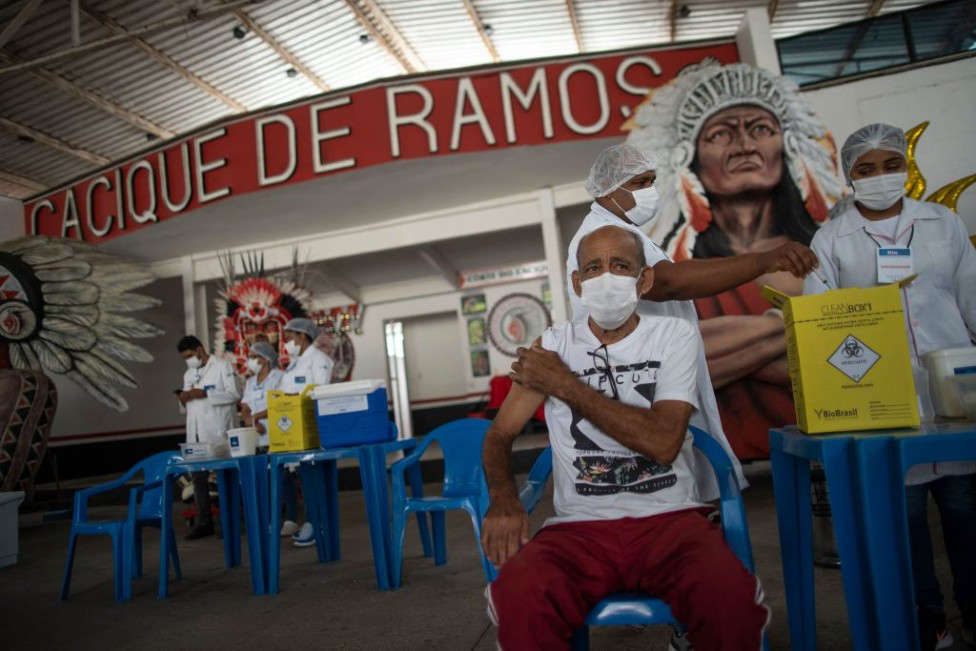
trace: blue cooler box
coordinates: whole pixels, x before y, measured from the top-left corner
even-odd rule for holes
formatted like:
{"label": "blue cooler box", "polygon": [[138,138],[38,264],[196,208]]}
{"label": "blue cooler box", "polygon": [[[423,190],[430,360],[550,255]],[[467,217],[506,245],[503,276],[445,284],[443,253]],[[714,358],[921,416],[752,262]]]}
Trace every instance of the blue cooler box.
{"label": "blue cooler box", "polygon": [[397,430],[389,423],[386,384],[381,380],[363,380],[315,387],[309,394],[314,401],[320,444],[324,449],[390,441],[394,438]]}

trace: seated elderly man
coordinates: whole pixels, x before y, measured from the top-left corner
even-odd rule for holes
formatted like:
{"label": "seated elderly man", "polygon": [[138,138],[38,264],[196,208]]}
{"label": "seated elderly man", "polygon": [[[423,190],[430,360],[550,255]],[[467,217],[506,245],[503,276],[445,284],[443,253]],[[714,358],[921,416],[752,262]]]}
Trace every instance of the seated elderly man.
{"label": "seated elderly man", "polygon": [[[482,544],[490,560],[501,567],[500,576],[487,588],[489,614],[498,628],[498,643],[503,650],[565,648],[591,608],[604,596],[619,591],[645,592],[663,598],[687,629],[696,649],[758,649],[770,611],[762,604],[762,587],[725,544],[721,530],[707,519],[696,481],[697,472],[688,425],[697,404],[696,376],[701,350],[698,331],[684,319],[636,314],[637,300],[651,289],[654,271],[645,264],[642,244],[632,231],[609,225],[586,235],[578,249],[579,270],[572,274],[573,287],[589,315],[548,329],[512,366],[514,385],[486,436],[482,457],[492,501],[483,524]],[[555,516],[529,541],[527,516],[519,501],[511,469],[511,443],[543,400],[553,456]]]}

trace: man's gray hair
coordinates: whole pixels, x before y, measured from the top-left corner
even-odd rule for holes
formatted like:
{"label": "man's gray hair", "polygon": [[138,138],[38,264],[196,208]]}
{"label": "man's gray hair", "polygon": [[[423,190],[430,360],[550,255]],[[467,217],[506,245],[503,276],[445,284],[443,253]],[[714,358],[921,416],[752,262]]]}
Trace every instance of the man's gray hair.
{"label": "man's gray hair", "polygon": [[595,233],[608,228],[613,228],[624,232],[628,234],[633,238],[637,252],[638,269],[643,269],[647,264],[643,241],[641,235],[635,231],[627,228],[608,224],[589,233],[580,240],[578,245],[576,254],[578,267],[582,266],[580,256],[585,240]]}

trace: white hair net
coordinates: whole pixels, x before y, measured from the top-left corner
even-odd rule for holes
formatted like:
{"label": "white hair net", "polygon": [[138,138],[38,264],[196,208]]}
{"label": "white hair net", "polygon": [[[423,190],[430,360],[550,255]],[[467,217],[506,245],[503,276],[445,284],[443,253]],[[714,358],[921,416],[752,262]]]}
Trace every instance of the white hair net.
{"label": "white hair net", "polygon": [[862,156],[872,150],[881,150],[894,152],[906,156],[907,145],[904,131],[897,127],[882,123],[873,123],[860,128],[850,135],[845,142],[841,150],[842,166],[846,181],[850,182],[850,172],[856,161]]}
{"label": "white hair net", "polygon": [[599,154],[592,166],[585,184],[585,190],[594,198],[603,197],[622,185],[635,176],[656,169],[657,161],[652,154],[642,151],[627,142],[608,147]]}
{"label": "white hair net", "polygon": [[287,322],[284,328],[285,332],[289,331],[306,334],[310,341],[314,341],[317,337],[319,333],[318,329],[313,321],[307,318],[295,318]]}
{"label": "white hair net", "polygon": [[253,355],[261,357],[265,359],[270,363],[272,367],[276,365],[277,361],[277,356],[274,348],[270,343],[262,341],[257,341],[250,345],[248,352]]}

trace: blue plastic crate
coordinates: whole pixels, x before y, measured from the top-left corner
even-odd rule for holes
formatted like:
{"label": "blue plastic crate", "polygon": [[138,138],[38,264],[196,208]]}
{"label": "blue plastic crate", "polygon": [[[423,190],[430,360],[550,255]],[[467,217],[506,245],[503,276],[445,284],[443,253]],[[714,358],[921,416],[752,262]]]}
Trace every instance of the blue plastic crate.
{"label": "blue plastic crate", "polygon": [[389,441],[395,438],[395,428],[391,427],[388,416],[387,392],[380,381],[363,381],[354,383],[345,383],[316,388],[312,393],[314,403],[320,443],[323,448],[334,448]]}

